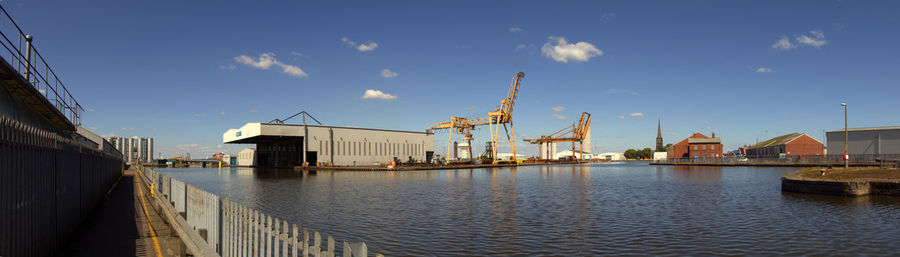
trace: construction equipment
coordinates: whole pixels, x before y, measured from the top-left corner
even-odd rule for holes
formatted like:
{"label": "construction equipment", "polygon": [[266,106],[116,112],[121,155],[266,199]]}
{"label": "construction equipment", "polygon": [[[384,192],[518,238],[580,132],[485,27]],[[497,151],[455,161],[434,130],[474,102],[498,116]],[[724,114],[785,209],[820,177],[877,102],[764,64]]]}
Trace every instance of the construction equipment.
{"label": "construction equipment", "polygon": [[[463,135],[464,139],[468,141],[470,148],[472,137],[471,132],[476,126],[489,125],[491,133],[492,159],[496,161],[497,155],[497,144],[499,136],[499,129],[501,125],[503,126],[506,136],[510,144],[513,155],[511,159],[512,163],[516,161],[516,156],[515,137],[512,119],[512,115],[521,79],[525,77],[523,72],[518,72],[512,81],[507,97],[501,100],[500,105],[493,111],[488,113],[488,117],[482,118],[470,119],[452,116],[449,122],[443,122],[437,123],[430,127],[431,130],[444,129],[450,129],[451,131],[448,142],[448,155],[451,151],[452,143],[452,138],[454,133]],[[472,152],[470,149],[468,158],[472,159]]]}
{"label": "construction equipment", "polygon": [[[540,138],[532,139],[524,139],[525,142],[529,142],[533,144],[539,144],[539,152],[543,153],[544,149],[550,149],[550,143],[563,142],[572,142],[572,155],[573,159],[576,159],[575,154],[575,143],[579,143],[579,153],[581,153],[577,159],[581,160],[584,154],[583,147],[583,142],[585,139],[590,128],[591,116],[588,112],[583,112],[579,121],[567,127],[547,136],[541,136]],[[553,153],[547,153],[550,157]],[[542,147],[545,145],[547,146],[546,148]]]}

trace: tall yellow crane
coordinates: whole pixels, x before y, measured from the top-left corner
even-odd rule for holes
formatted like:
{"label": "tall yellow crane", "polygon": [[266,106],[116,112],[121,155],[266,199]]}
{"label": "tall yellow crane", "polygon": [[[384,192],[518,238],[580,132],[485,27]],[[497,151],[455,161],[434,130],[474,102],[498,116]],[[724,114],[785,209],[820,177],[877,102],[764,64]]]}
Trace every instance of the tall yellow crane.
{"label": "tall yellow crane", "polygon": [[575,153],[575,143],[579,143],[579,152],[582,153],[579,159],[583,158],[583,142],[585,139],[590,128],[591,116],[588,112],[583,112],[579,121],[550,135],[534,139],[524,139],[525,142],[529,142],[533,144],[539,144],[539,152],[544,152],[542,146],[546,145],[549,149],[549,143],[562,142],[572,142],[572,154],[574,159]]}
{"label": "tall yellow crane", "polygon": [[500,126],[503,126],[506,136],[511,146],[513,157],[510,159],[515,163],[516,157],[515,136],[513,127],[512,114],[521,80],[524,76],[524,72],[518,72],[512,81],[507,97],[501,100],[500,105],[493,111],[488,113],[488,117],[482,118],[470,119],[452,116],[449,122],[442,122],[434,124],[430,128],[431,130],[444,129],[450,129],[451,131],[448,142],[448,156],[451,151],[452,143],[452,138],[454,133],[463,135],[465,140],[469,143],[469,157],[472,158],[471,130],[478,126],[489,125],[491,133],[491,144],[493,161],[497,159],[497,143],[500,135],[499,130]]}

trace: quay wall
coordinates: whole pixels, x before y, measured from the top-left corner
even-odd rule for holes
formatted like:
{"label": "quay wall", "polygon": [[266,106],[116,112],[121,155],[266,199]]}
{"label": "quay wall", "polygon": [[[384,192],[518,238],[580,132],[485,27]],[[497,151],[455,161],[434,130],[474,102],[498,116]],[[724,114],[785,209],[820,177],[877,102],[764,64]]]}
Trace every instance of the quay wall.
{"label": "quay wall", "polygon": [[796,176],[785,175],[782,179],[782,191],[790,192],[850,196],[875,195],[883,195],[900,196],[900,181],[861,180],[838,181],[828,180],[818,180],[803,178]]}
{"label": "quay wall", "polygon": [[90,213],[122,174],[123,166],[121,155],[117,152],[103,152],[95,146],[83,144],[69,136],[47,129],[38,127],[31,122],[23,122],[0,114],[0,256],[55,256],[71,235]]}
{"label": "quay wall", "polygon": [[[144,187],[155,189],[151,197],[152,206],[163,214],[185,244],[188,251],[195,256],[345,256],[368,256],[368,246],[364,243],[351,243],[344,241],[341,245],[335,246],[336,241],[332,236],[323,237],[319,232],[311,231],[273,216],[248,208],[243,205],[197,188],[191,185],[159,173],[148,167],[138,167],[141,181]],[[378,253],[374,256],[384,256]]]}

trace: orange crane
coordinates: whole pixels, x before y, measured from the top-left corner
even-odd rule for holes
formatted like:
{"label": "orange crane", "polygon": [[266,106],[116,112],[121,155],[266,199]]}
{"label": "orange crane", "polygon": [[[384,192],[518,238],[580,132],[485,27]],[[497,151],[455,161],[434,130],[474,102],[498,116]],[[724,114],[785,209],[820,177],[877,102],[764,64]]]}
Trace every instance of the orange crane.
{"label": "orange crane", "polygon": [[583,112],[579,121],[578,122],[547,136],[541,136],[540,138],[532,139],[524,139],[525,142],[529,142],[533,144],[539,144],[539,152],[543,152],[543,146],[546,145],[549,151],[549,143],[562,142],[572,142],[572,150],[573,160],[575,157],[575,143],[579,143],[579,151],[582,155],[577,159],[582,159],[583,156],[583,142],[590,128],[591,116],[588,112]]}
{"label": "orange crane", "polygon": [[516,157],[515,136],[513,127],[512,114],[521,80],[524,76],[524,72],[518,72],[512,81],[507,97],[501,100],[500,105],[493,111],[488,113],[488,117],[482,118],[470,119],[452,116],[449,122],[442,122],[434,124],[430,128],[431,130],[444,129],[450,129],[451,131],[448,142],[448,156],[451,151],[453,134],[462,134],[469,144],[469,157],[472,158],[472,139],[471,130],[478,126],[489,125],[491,133],[492,159],[496,160],[497,156],[497,143],[500,135],[499,130],[500,126],[503,126],[506,136],[511,146],[513,157],[510,159],[515,163]]}

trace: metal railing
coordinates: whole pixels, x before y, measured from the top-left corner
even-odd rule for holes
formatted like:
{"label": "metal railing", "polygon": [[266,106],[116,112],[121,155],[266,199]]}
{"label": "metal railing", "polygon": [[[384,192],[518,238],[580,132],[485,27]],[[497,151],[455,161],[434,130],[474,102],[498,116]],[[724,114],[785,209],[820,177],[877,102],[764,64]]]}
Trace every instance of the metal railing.
{"label": "metal railing", "polygon": [[122,172],[123,165],[121,155],[117,152],[105,152],[88,146],[56,133],[29,125],[0,115],[0,256],[57,256],[60,249],[100,202]]}
{"label": "metal railing", "polygon": [[[319,232],[306,230],[300,226],[247,207],[227,199],[197,188],[183,182],[159,173],[150,168],[138,167],[143,177],[156,188],[157,196],[169,205],[162,210],[173,212],[173,216],[177,216],[176,221],[185,227],[190,228],[182,240],[198,239],[195,245],[202,251],[214,253],[219,256],[227,257],[234,256],[312,256],[317,257],[338,256],[353,257],[368,256],[368,247],[364,242],[356,243],[343,242],[342,246],[336,247],[334,237],[323,238]],[[380,253],[375,257],[384,257]]]}
{"label": "metal railing", "polygon": [[24,33],[18,25],[1,5],[0,10],[5,18],[0,18],[0,43],[9,55],[0,52],[0,55],[9,61],[11,66],[34,87],[64,116],[75,125],[80,125],[83,109],[62,82],[43,57],[32,44],[33,37]]}
{"label": "metal railing", "polygon": [[[762,157],[758,158],[736,157],[710,158],[677,158],[653,161],[653,163],[660,164],[694,163],[703,164],[729,164],[748,163],[761,164],[765,163],[778,164],[813,164],[830,165],[843,164],[844,160],[841,154],[830,154],[828,155],[786,155],[782,157]],[[900,154],[851,154],[849,157],[849,163],[854,164],[867,164],[878,165],[882,162],[888,162],[891,160],[900,160]]]}

